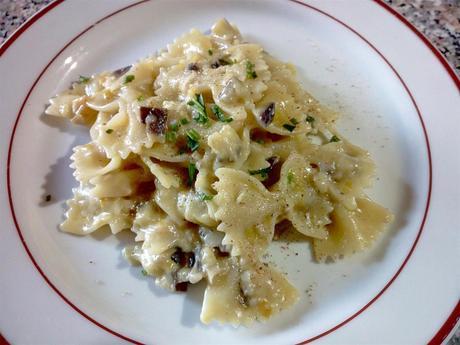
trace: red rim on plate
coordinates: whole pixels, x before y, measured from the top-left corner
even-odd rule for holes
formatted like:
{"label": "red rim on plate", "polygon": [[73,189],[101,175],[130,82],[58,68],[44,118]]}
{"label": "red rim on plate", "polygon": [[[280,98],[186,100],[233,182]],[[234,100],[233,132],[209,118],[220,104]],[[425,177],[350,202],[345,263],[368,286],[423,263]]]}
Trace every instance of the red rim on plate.
{"label": "red rim on plate", "polygon": [[[37,78],[28,92],[16,119],[11,136],[8,152],[7,175],[8,196],[12,215],[18,234],[30,259],[36,268],[48,284],[62,299],[83,316],[96,325],[110,333],[123,339],[138,344],[140,343],[106,327],[95,320],[81,310],[64,296],[52,283],[37,264],[23,237],[15,215],[11,193],[10,178],[10,172],[9,168],[11,160],[11,150],[17,126],[25,104],[36,85],[46,70],[67,47],[97,24],[127,9],[148,1],[149,0],[143,0],[120,9],[104,17],[89,27],[84,30],[64,46],[51,60],[44,68]],[[368,44],[373,50],[377,52],[380,56],[393,71],[401,82],[409,95],[419,116],[425,137],[427,147],[429,166],[429,188],[426,207],[419,231],[415,240],[406,258],[398,270],[393,277],[377,295],[361,309],[341,323],[327,331],[306,340],[301,343],[303,344],[313,341],[330,333],[339,328],[350,321],[370,306],[375,300],[379,298],[397,277],[402,270],[409,259],[417,243],[424,226],[430,202],[432,177],[431,155],[428,137],[422,117],[418,107],[410,91],[396,70],[384,56],[367,39],[343,22],[329,14],[310,5],[308,5],[297,0],[290,0],[324,15],[335,21],[354,33]],[[431,50],[447,71],[458,88],[460,89],[460,80],[448,63],[438,50],[402,16],[381,1],[375,0],[374,1],[395,16],[413,31],[425,44]],[[63,2],[65,0],[56,0],[38,12],[26,22],[17,30],[4,43],[0,48],[0,56],[14,43],[16,39],[32,25],[44,15]],[[432,339],[430,344],[438,344],[447,336],[455,325],[460,316],[460,304],[457,305],[448,319]]]}

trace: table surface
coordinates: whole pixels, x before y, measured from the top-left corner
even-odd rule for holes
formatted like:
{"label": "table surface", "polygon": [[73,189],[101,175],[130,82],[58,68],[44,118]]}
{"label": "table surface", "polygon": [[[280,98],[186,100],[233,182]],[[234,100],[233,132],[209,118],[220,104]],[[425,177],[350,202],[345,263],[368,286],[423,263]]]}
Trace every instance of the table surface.
{"label": "table surface", "polygon": [[[408,19],[418,30],[422,32],[447,59],[459,77],[460,75],[460,0],[383,0],[394,9]],[[5,40],[26,20],[53,0],[0,0],[0,44]],[[449,341],[447,345],[460,345],[460,326]]]}

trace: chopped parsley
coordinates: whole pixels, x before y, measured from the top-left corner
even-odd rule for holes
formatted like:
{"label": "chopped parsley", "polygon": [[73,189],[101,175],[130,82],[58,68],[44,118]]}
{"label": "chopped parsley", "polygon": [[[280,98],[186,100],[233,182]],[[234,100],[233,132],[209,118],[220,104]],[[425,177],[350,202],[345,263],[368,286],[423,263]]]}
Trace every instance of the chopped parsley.
{"label": "chopped parsley", "polygon": [[287,177],[287,181],[289,185],[290,184],[294,181],[294,175],[292,171],[288,171]]}
{"label": "chopped parsley", "polygon": [[80,74],[78,82],[80,84],[84,84],[88,83],[91,79],[90,77],[82,76]]}
{"label": "chopped parsley", "polygon": [[177,132],[180,128],[181,127],[181,123],[176,121],[173,122],[169,124],[169,129],[165,134],[165,138],[167,142],[175,142],[177,139]]}
{"label": "chopped parsley", "polygon": [[220,58],[218,61],[221,66],[230,65],[232,65],[234,63],[233,60],[229,59],[231,60],[224,58]]}
{"label": "chopped parsley", "polygon": [[126,84],[132,82],[135,78],[135,76],[133,75],[126,75],[124,79],[124,84]]}
{"label": "chopped parsley", "polygon": [[306,118],[306,122],[313,123],[315,120],[315,118],[311,116],[307,116]]}
{"label": "chopped parsley", "polygon": [[195,151],[199,148],[199,141],[201,138],[200,134],[193,129],[191,129],[186,132],[187,145],[193,153]]}
{"label": "chopped parsley", "polygon": [[170,130],[175,132],[178,131],[181,126],[180,122],[174,122],[169,125]]}
{"label": "chopped parsley", "polygon": [[212,49],[208,49],[208,53],[211,57],[213,54],[213,53]]}
{"label": "chopped parsley", "polygon": [[172,131],[167,131],[165,134],[165,140],[168,142],[175,142],[177,138],[176,132],[171,130]]}
{"label": "chopped parsley", "polygon": [[196,178],[198,171],[195,164],[194,163],[190,163],[188,166],[188,185],[191,186],[193,185],[196,179]]}
{"label": "chopped parsley", "polygon": [[293,118],[290,118],[290,122],[294,125],[297,125],[299,123],[297,119]]}
{"label": "chopped parsley", "polygon": [[187,104],[191,107],[192,107],[194,111],[192,116],[194,120],[198,123],[202,124],[206,124],[208,122],[208,118],[204,101],[203,96],[202,94],[195,94],[195,98],[190,100]]}
{"label": "chopped parsley", "polygon": [[189,123],[188,119],[184,118],[181,118],[180,120],[180,124],[183,125],[185,125]]}
{"label": "chopped parsley", "polygon": [[142,269],[141,271],[142,275],[147,276],[148,274],[146,270]]}
{"label": "chopped parsley", "polygon": [[145,100],[145,97],[142,95],[141,95],[137,97],[137,101],[141,102]]}
{"label": "chopped parsley", "polygon": [[249,174],[252,175],[261,175],[259,176],[264,180],[268,178],[268,175],[271,169],[271,167],[266,167],[268,168],[265,168],[257,170],[249,170]]}
{"label": "chopped parsley", "polygon": [[296,127],[295,125],[288,124],[284,124],[283,127],[284,128],[290,132],[293,132]]}
{"label": "chopped parsley", "polygon": [[113,129],[108,129],[105,131],[107,134],[111,134],[113,131]]}
{"label": "chopped parsley", "polygon": [[255,65],[250,61],[248,60],[246,63],[246,78],[249,79],[253,79],[257,78],[257,74],[254,69]]}
{"label": "chopped parsley", "polygon": [[340,137],[339,139],[336,135],[333,135],[330,140],[330,142],[339,142],[340,141]]}
{"label": "chopped parsley", "polygon": [[232,122],[234,120],[230,117],[225,117],[225,116],[222,110],[218,105],[214,104],[213,104],[211,108],[212,111],[219,121],[226,123]]}
{"label": "chopped parsley", "polygon": [[201,192],[200,193],[199,191],[198,196],[201,201],[209,201],[213,199],[214,197],[213,195],[209,195],[205,193]]}

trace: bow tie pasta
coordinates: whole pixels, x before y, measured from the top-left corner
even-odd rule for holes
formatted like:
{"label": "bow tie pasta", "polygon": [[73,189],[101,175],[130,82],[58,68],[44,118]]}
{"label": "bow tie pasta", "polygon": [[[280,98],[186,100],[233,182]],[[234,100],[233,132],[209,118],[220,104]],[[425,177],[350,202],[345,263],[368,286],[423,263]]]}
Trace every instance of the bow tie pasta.
{"label": "bow tie pasta", "polygon": [[70,89],[51,99],[46,113],[89,127],[90,143],[75,147],[71,166],[80,185],[73,190],[74,196],[67,204],[66,220],[60,225],[63,231],[84,235],[106,226],[114,233],[127,229],[135,233],[135,244],[123,250],[125,257],[132,262],[140,264],[146,274],[153,276],[158,286],[175,291],[185,291],[188,285],[204,280],[207,284],[201,316],[203,323],[215,321],[237,325],[267,319],[294,304],[299,296],[297,290],[284,275],[263,260],[273,239],[276,225],[290,223],[295,230],[311,238],[313,253],[318,261],[335,260],[369,247],[392,219],[390,212],[369,199],[363,190],[371,185],[374,165],[367,152],[351,144],[334,129],[335,114],[324,107],[302,88],[297,79],[295,68],[272,57],[259,45],[245,42],[236,27],[220,19],[208,35],[193,30],[176,40],[159,53],[117,71],[81,78]]}

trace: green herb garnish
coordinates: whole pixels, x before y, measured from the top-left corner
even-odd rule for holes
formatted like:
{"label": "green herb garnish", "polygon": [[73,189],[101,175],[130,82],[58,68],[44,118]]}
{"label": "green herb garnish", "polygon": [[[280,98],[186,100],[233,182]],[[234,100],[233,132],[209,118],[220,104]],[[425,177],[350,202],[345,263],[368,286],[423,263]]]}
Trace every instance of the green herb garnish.
{"label": "green herb garnish", "polygon": [[205,124],[208,122],[208,118],[204,101],[202,94],[195,94],[195,98],[190,100],[187,104],[192,107],[194,111],[193,114],[193,118],[196,122],[201,124]]}
{"label": "green herb garnish", "polygon": [[205,193],[200,192],[199,191],[198,196],[201,201],[209,201],[213,199],[214,197],[213,195],[209,195]]}
{"label": "green herb garnish", "polygon": [[145,97],[142,95],[141,95],[137,97],[137,101],[141,102],[145,100]]}
{"label": "green herb garnish", "polygon": [[113,129],[108,129],[105,131],[107,134],[111,134],[113,131]]}
{"label": "green herb garnish", "polygon": [[293,125],[297,125],[299,123],[297,119],[293,118],[291,118],[290,121]]}
{"label": "green herb garnish", "polygon": [[253,79],[257,78],[257,74],[254,69],[255,65],[255,64],[248,60],[246,63],[246,75],[247,79]]}
{"label": "green herb garnish", "polygon": [[215,104],[213,104],[211,108],[212,111],[219,121],[226,123],[232,122],[234,120],[230,117],[225,117],[225,116],[221,108]]}
{"label": "green herb garnish", "polygon": [[267,177],[268,179],[268,175],[271,169],[272,168],[269,167],[265,168],[257,170],[249,170],[249,174],[252,175],[260,175],[260,176],[264,181]]}
{"label": "green herb garnish", "polygon": [[168,142],[175,142],[177,138],[176,132],[174,131],[167,131],[165,134],[165,140]]}
{"label": "green herb garnish", "polygon": [[191,186],[193,185],[196,179],[196,178],[198,171],[195,164],[194,163],[190,163],[188,166],[188,185]]}
{"label": "green herb garnish", "polygon": [[147,276],[148,274],[146,270],[142,269],[141,271],[142,275]]}
{"label": "green herb garnish", "polygon": [[132,82],[135,78],[135,76],[133,75],[126,75],[124,80],[124,84],[126,84]]}
{"label": "green herb garnish", "polygon": [[287,177],[287,181],[289,185],[290,184],[292,183],[294,179],[294,175],[292,171],[288,171]]}
{"label": "green herb garnish", "polygon": [[306,122],[313,123],[315,120],[315,118],[311,116],[307,116],[306,118]]}
{"label": "green herb garnish", "polygon": [[185,125],[189,123],[188,119],[184,118],[181,118],[180,121],[181,125]]}
{"label": "green herb garnish", "polygon": [[78,82],[79,84],[83,84],[88,83],[91,79],[90,77],[82,76],[80,74]]}
{"label": "green herb garnish", "polygon": [[230,65],[231,65],[235,62],[234,61],[230,59],[231,60],[227,60],[226,58],[220,58],[218,61],[221,66]]}
{"label": "green herb garnish", "polygon": [[340,137],[339,139],[336,135],[333,135],[330,140],[330,142],[339,142],[340,141]]}
{"label": "green herb garnish", "polygon": [[284,124],[283,127],[284,128],[290,132],[291,132],[297,127],[294,125],[288,124]]}
{"label": "green herb garnish", "polygon": [[195,131],[197,130],[191,129],[186,132],[187,144],[188,148],[189,147],[192,152],[196,151],[199,147],[199,141],[201,138],[201,137],[198,132]]}
{"label": "green herb garnish", "polygon": [[211,57],[213,54],[213,53],[212,49],[208,49],[208,53]]}
{"label": "green herb garnish", "polygon": [[178,121],[171,123],[169,126],[170,130],[175,132],[178,131],[181,126],[180,122],[176,122]]}

